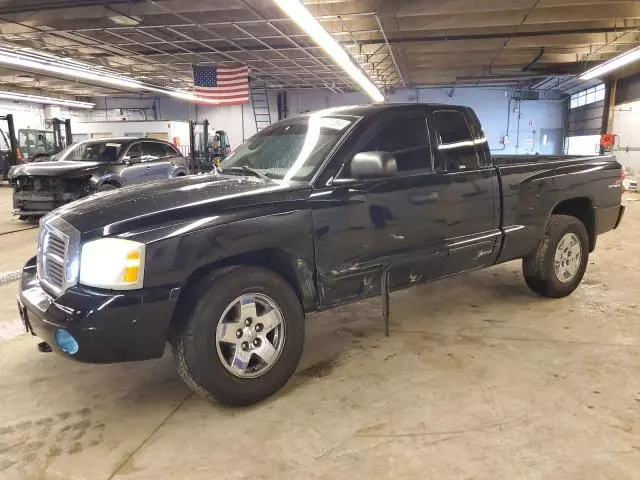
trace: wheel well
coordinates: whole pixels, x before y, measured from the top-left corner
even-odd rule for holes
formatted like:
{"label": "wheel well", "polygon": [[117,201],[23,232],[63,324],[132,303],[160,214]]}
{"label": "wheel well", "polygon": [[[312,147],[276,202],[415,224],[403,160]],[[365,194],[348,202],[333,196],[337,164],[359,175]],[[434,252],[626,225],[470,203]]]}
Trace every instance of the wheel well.
{"label": "wheel well", "polygon": [[116,187],[119,188],[121,187],[121,184],[117,181],[113,179],[110,178],[100,183],[100,187],[102,185],[111,185]]}
{"label": "wheel well", "polygon": [[[298,281],[293,265],[293,260],[284,252],[276,248],[269,248],[262,250],[235,255],[224,259],[201,267],[192,273],[187,279],[180,295],[175,312],[180,312],[191,303],[188,293],[202,278],[212,272],[226,267],[239,266],[248,266],[261,267],[271,271],[282,277],[293,289],[304,308],[302,289]],[[182,315],[174,313],[174,321],[182,319]]]}
{"label": "wheel well", "polygon": [[180,172],[176,174],[176,177],[181,177],[186,176],[186,173],[184,172]]}
{"label": "wheel well", "polygon": [[554,207],[552,214],[559,214],[572,216],[580,220],[586,228],[589,240],[589,251],[594,251],[596,238],[595,231],[595,214],[592,202],[588,197],[579,197],[562,201]]}

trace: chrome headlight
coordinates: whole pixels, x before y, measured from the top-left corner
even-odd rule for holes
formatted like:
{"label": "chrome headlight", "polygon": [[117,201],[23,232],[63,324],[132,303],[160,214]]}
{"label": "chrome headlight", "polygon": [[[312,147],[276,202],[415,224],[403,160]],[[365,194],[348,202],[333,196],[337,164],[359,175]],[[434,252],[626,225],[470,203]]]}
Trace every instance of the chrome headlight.
{"label": "chrome headlight", "polygon": [[82,246],[80,264],[80,283],[87,286],[109,289],[120,290],[137,289],[142,288],[143,284],[145,256],[145,245],[131,240],[116,238],[103,238],[87,242]]}

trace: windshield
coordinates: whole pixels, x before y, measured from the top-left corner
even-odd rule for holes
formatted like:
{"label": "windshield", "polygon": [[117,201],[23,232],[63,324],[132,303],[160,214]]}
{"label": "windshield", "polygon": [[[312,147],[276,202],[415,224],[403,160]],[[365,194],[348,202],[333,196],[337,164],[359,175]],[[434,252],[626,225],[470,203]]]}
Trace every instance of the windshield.
{"label": "windshield", "polygon": [[289,180],[309,180],[320,166],[332,148],[344,134],[353,122],[353,118],[326,116],[326,113],[319,112],[308,116],[285,120],[266,128],[252,137],[219,164],[223,171],[235,167],[248,167],[259,171],[270,178]]}
{"label": "windshield", "polygon": [[123,144],[116,142],[94,141],[84,141],[86,142],[74,143],[51,158],[54,160],[79,161],[111,162],[115,162],[119,157]]}

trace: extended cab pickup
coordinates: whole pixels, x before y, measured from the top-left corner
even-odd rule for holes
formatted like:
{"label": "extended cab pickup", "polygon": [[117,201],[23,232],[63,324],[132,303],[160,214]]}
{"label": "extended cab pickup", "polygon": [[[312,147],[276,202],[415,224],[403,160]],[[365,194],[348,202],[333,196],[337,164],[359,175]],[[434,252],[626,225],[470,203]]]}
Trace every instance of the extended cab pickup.
{"label": "extended cab pickup", "polygon": [[620,168],[614,157],[492,157],[475,112],[466,107],[413,104],[334,108],[283,120],[257,133],[222,162],[221,171],[97,194],[62,207],[42,219],[37,255],[24,266],[19,295],[19,308],[27,329],[44,340],[40,349],[52,348],[73,359],[89,362],[121,362],[161,357],[167,341],[172,344],[180,375],[196,393],[227,403],[246,404],[268,397],[284,385],[295,369],[303,348],[305,314],[349,302],[393,290],[521,258],[525,281],[534,292],[550,298],[568,295],[580,284],[598,235],[616,228],[622,219]]}

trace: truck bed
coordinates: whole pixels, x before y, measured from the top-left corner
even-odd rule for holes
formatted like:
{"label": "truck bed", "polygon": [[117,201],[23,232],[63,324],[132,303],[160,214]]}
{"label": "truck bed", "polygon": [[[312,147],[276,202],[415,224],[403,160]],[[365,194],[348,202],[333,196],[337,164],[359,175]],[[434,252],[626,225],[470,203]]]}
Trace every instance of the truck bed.
{"label": "truck bed", "polygon": [[[500,211],[501,227],[507,233],[501,256],[501,261],[522,257],[528,251],[535,247],[544,234],[550,212],[558,213],[557,209],[564,199],[573,198],[574,204],[571,208],[584,209],[595,213],[588,228],[596,235],[612,229],[617,219],[621,195],[620,174],[620,166],[613,155],[601,156],[550,156],[532,155],[530,156],[501,156],[491,157],[500,177],[501,195]],[[564,207],[560,206],[560,214]]]}

